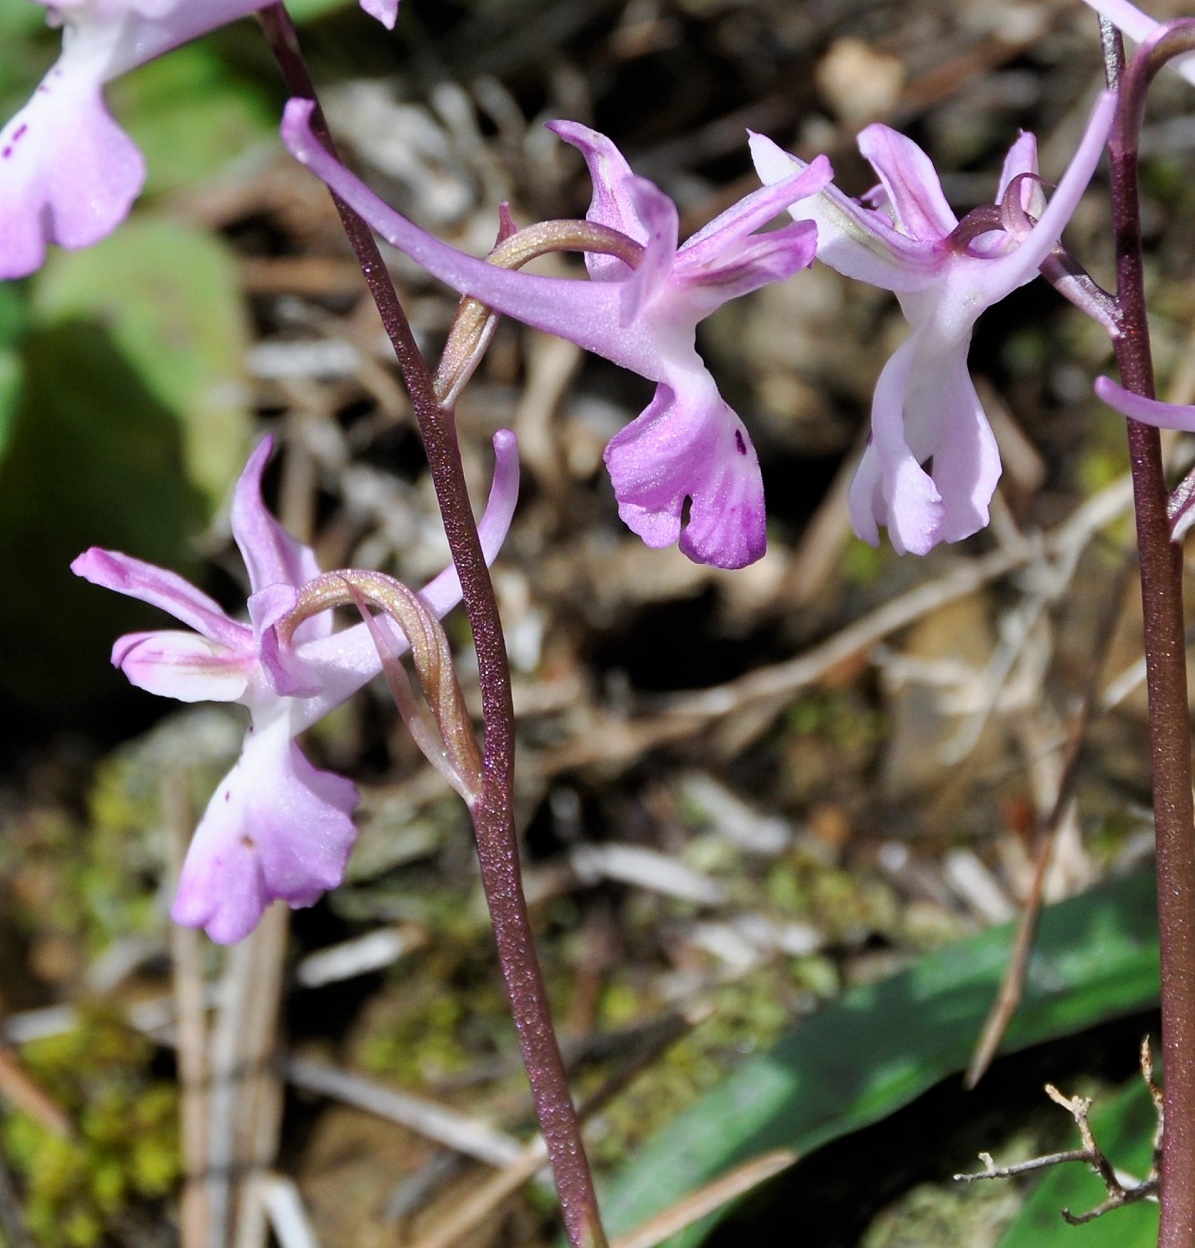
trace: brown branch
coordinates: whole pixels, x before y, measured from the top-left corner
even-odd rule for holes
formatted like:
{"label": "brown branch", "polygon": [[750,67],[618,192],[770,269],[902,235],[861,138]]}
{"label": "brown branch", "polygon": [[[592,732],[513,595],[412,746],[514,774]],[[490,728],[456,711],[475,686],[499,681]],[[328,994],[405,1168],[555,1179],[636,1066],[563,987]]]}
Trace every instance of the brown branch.
{"label": "brown branch", "polygon": [[985,1169],[977,1173],[962,1173],[954,1175],[955,1180],[966,1182],[989,1179],[1005,1179],[1072,1162],[1083,1162],[1103,1181],[1107,1195],[1104,1201],[1084,1213],[1075,1214],[1065,1207],[1060,1212],[1065,1221],[1074,1226],[1091,1222],[1114,1209],[1143,1200],[1157,1197],[1159,1190],[1159,1167],[1162,1151],[1163,1123],[1163,1094],[1154,1082],[1150,1044],[1147,1036],[1142,1042],[1140,1056],[1141,1073],[1156,1109],[1157,1119],[1154,1141],[1154,1156],[1150,1171],[1141,1182],[1124,1182],[1096,1140],[1088,1118],[1093,1102],[1089,1097],[1067,1097],[1051,1084],[1044,1085],[1047,1096],[1072,1115],[1080,1134],[1081,1147],[1041,1156],[1007,1166],[997,1165],[990,1153],[981,1152],[979,1156]]}

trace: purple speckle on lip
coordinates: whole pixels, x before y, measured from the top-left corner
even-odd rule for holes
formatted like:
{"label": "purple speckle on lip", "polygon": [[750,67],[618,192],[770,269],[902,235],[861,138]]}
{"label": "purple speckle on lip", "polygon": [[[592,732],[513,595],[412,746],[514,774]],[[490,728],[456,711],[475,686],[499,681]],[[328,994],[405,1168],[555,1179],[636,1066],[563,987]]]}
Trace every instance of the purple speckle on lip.
{"label": "purple speckle on lip", "polygon": [[736,429],[734,432],[735,442],[739,454],[745,456],[748,454],[746,444],[741,430]]}
{"label": "purple speckle on lip", "polygon": [[9,143],[0,152],[0,157],[7,159],[11,158],[17,143],[26,133],[28,129],[27,123],[22,123],[14,132]]}

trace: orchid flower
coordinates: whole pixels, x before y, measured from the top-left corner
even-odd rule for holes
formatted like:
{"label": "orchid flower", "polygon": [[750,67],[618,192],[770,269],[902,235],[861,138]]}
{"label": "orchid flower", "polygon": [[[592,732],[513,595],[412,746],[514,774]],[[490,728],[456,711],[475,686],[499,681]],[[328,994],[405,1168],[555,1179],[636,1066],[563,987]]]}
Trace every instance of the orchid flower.
{"label": "orchid flower", "polygon": [[[378,650],[365,622],[334,634],[331,609],[300,623],[289,642],[281,643],[274,626],[295,604],[300,589],[321,574],[312,551],[291,537],[263,506],[259,484],[273,444],[267,437],[252,454],[234,490],[232,531],[249,573],[248,623],[232,619],[213,600],[174,573],[115,552],[92,548],[73,561],[72,570],[91,582],[164,609],[193,630],[131,633],[116,641],[111,658],[135,686],[179,701],[235,701],[249,709],[250,723],[239,760],[217,788],[195,832],[182,872],[171,916],[180,924],[205,927],[212,940],[233,944],[252,931],[268,903],[281,898],[294,907],[306,906],[340,882],[355,833],[351,813],[357,802],[357,788],[346,778],[314,768],[294,742],[297,735],[353,694],[383,669]],[[504,430],[494,437],[496,464],[489,502],[479,529],[485,559],[492,562],[509,528],[518,489],[518,461],[514,435]],[[441,617],[460,600],[462,586],[452,565],[423,588],[423,599]],[[373,625],[387,630],[391,656],[407,650],[406,639],[383,618]]]}
{"label": "orchid flower", "polygon": [[[63,27],[63,50],[27,105],[0,131],[0,279],[26,276],[43,264],[47,242],[73,249],[90,245],[109,233],[125,218],[145,179],[144,159],[127,134],[114,122],[103,100],[103,86],[117,77],[183,43],[266,6],[269,0],[38,0]],[[362,8],[391,28],[396,20],[398,0],[362,0]]]}
{"label": "orchid flower", "polygon": [[[1099,161],[1115,108],[1114,96],[1105,92],[1097,102],[1075,155],[1048,205],[1039,187],[1035,137],[1024,132],[1007,154],[994,208],[981,209],[974,229],[959,228],[928,156],[912,141],[880,123],[867,126],[859,136],[859,147],[880,177],[880,185],[860,204],[831,187],[790,207],[794,219],[818,224],[818,257],[843,274],[895,292],[912,331],[880,373],[873,398],[870,439],[849,492],[848,505],[856,534],[878,545],[880,524],[887,525],[895,550],[925,554],[941,541],[959,541],[984,527],[1001,466],[996,443],[967,369],[967,354],[974,324],[983,311],[1032,279],[1055,247]],[[753,135],[750,146],[762,181],[779,184],[807,166],[761,135]]]}
{"label": "orchid flower", "polygon": [[652,548],[676,543],[690,559],[727,568],[741,567],[761,557],[766,547],[763,489],[757,457],[743,423],[721,397],[695,346],[696,324],[726,301],[810,265],[814,254],[815,228],[807,222],[790,223],[772,232],[756,232],[792,202],[823,188],[832,173],[824,156],[774,186],[749,194],[679,247],[677,207],[652,183],[635,176],[612,141],[577,123],[557,121],[549,127],[584,155],[595,188],[587,218],[595,237],[617,240],[608,253],[586,249],[589,280],[536,276],[491,264],[457,251],[396,213],[326,151],[309,128],[310,104],[294,99],[286,107],[282,133],[288,148],[388,241],[449,286],[492,309],[573,342],[658,383],[647,410],[612,439],[604,453],[623,521]]}
{"label": "orchid flower", "polygon": [[[1145,42],[1162,24],[1144,13],[1126,0],[1084,0],[1090,7],[1113,24],[1122,32],[1138,44]],[[1178,72],[1195,86],[1195,54],[1188,54],[1168,60],[1166,64]]]}

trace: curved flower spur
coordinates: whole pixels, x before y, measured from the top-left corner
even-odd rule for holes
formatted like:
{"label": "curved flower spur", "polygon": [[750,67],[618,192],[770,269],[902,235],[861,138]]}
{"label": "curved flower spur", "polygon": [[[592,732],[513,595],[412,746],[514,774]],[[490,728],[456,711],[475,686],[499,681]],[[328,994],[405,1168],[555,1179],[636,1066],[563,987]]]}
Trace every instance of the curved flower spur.
{"label": "curved flower spur", "polygon": [[[27,276],[43,263],[48,242],[75,249],[95,243],[122,222],[145,182],[145,162],[130,138],[111,117],[103,98],[103,87],[112,80],[178,46],[268,5],[264,0],[34,0],[46,6],[51,20],[63,25],[63,51],[26,106],[0,131],[0,279]],[[361,0],[362,8],[390,28],[395,22],[399,0]]]}
{"label": "curved flower spur", "polygon": [[427,233],[389,207],[325,149],[310,129],[311,103],[292,99],[285,110],[282,134],[287,147],[382,236],[447,285],[492,309],[575,343],[657,383],[655,397],[643,413],[610,441],[605,454],[622,520],[652,548],[677,543],[690,559],[726,568],[739,568],[760,558],[766,549],[764,495],[758,460],[744,425],[722,398],[695,345],[697,323],[728,300],[789,276],[812,262],[817,232],[811,222],[793,222],[771,232],[758,232],[791,203],[823,188],[832,174],[825,157],[740,201],[679,246],[677,206],[651,182],[635,176],[611,140],[577,123],[555,122],[549,127],[584,154],[593,182],[593,199],[585,222],[547,222],[518,231],[503,244],[526,242],[519,263],[545,250],[583,250],[590,280],[529,275],[466,255]]}
{"label": "curved flower spur", "polygon": [[[854,532],[873,545],[879,544],[879,525],[886,525],[895,550],[925,554],[941,541],[959,541],[988,524],[989,506],[1001,469],[997,447],[966,365],[972,331],[980,313],[1032,279],[1051,256],[1100,159],[1115,110],[1115,96],[1104,92],[1097,102],[1076,153],[1047,206],[1039,188],[1035,139],[1022,133],[1005,160],[996,201],[960,223],[948,205],[930,159],[915,143],[885,125],[873,124],[859,133],[859,147],[881,179],[865,204],[854,201],[832,186],[791,206],[793,219],[818,223],[818,257],[844,275],[895,292],[912,331],[882,369],[873,397],[871,436],[848,496]],[[762,135],[750,140],[758,173],[766,183],[777,183],[805,165]]]}
{"label": "curved flower spur", "polygon": [[[295,907],[308,906],[340,881],[356,832],[351,815],[358,793],[349,779],[314,768],[294,742],[298,734],[343,702],[409,647],[406,636],[382,618],[333,633],[332,599],[311,550],[288,535],[263,505],[259,483],[273,443],[267,436],[251,456],[237,484],[232,504],[232,530],[249,573],[248,623],[233,620],[213,600],[175,574],[116,552],[92,548],[73,561],[72,570],[91,582],[163,608],[193,630],[132,633],[116,641],[111,658],[133,684],[150,692],[185,701],[235,701],[249,709],[250,722],[239,760],[217,788],[197,828],[183,867],[171,917],[184,925],[203,926],[214,941],[232,944],[250,933],[271,901],[281,899]],[[494,437],[495,474],[479,533],[487,564],[497,555],[509,527],[518,493],[518,458],[514,434],[503,430]],[[461,598],[461,585],[452,565],[421,590],[415,608],[433,619],[445,615]],[[377,574],[349,573],[339,601],[354,601],[349,584],[360,578],[375,602]]]}

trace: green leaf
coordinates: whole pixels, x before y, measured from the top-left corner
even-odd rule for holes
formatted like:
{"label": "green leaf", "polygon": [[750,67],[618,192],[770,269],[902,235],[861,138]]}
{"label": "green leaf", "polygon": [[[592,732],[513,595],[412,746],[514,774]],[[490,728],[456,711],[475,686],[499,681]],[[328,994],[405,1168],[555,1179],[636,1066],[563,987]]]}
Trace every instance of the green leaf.
{"label": "green leaf", "polygon": [[24,104],[45,72],[55,60],[61,43],[58,33],[47,28],[47,10],[39,4],[6,0],[0,6],[0,47],[5,51],[0,57],[0,126]]}
{"label": "green leaf", "polygon": [[327,14],[349,6],[354,0],[288,0],[287,7],[293,19],[297,23],[313,20]]}
{"label": "green leaf", "polygon": [[[1079,1215],[1097,1206],[1107,1196],[1102,1183],[1083,1163],[1070,1163],[1049,1170],[999,1243],[999,1248],[1155,1248],[1158,1236],[1158,1206],[1152,1202],[1140,1202],[1106,1214],[1092,1222],[1074,1228],[1059,1215],[1064,1207]],[[1155,1114],[1152,1101],[1142,1080],[1136,1079],[1103,1106],[1098,1098],[1090,1121],[1097,1142],[1114,1166],[1127,1171],[1139,1179],[1147,1175],[1151,1161]]]}
{"label": "green leaf", "polygon": [[113,111],[144,154],[147,166],[146,194],[186,188],[225,169],[259,147],[277,145],[278,115],[264,91],[231,70],[208,41],[184,46],[115,81],[108,90]]}
{"label": "green leaf", "polygon": [[23,385],[0,471],[0,648],[7,660],[0,668],[0,689],[42,720],[104,693],[123,693],[122,680],[108,662],[112,643],[121,632],[163,625],[162,615],[87,584],[70,574],[70,560],[92,544],[123,550],[186,573],[195,569],[186,541],[203,525],[205,502],[184,475],[180,427],[175,415],[153,397],[101,325],[81,320],[30,332],[22,346]]}
{"label": "green leaf", "polygon": [[[88,320],[103,327],[152,397],[179,421],[186,477],[207,496],[210,512],[222,499],[243,463],[250,430],[243,366],[249,336],[234,261],[226,247],[210,233],[164,218],[142,214],[93,247],[75,252],[56,251],[34,282],[33,310],[37,322],[44,327]],[[103,421],[107,414],[96,412],[95,419]]]}
{"label": "green leaf", "polygon": [[0,283],[0,464],[2,462],[15,419],[22,392],[23,366],[17,347],[24,334],[28,318],[27,304],[20,286],[14,282]]}
{"label": "green leaf", "polygon": [[7,37],[16,37],[34,34],[43,31],[47,25],[47,11],[41,5],[29,2],[0,4],[0,35]]}
{"label": "green leaf", "polygon": [[16,412],[22,391],[23,369],[19,354],[11,348],[0,348],[0,462],[2,462],[16,416]]}
{"label": "green leaf", "polygon": [[[787,1147],[801,1154],[887,1116],[946,1077],[963,1070],[1004,971],[1011,941],[1010,927],[989,931],[925,957],[896,977],[853,990],[793,1030],[768,1053],[745,1063],[656,1137],[626,1167],[602,1200],[611,1233],[628,1231],[735,1164],[770,1149]],[[1113,882],[1044,912],[1021,1006],[1008,1031],[1002,1051],[1008,1052],[1082,1030],[1102,1021],[1146,1008],[1157,998],[1158,960],[1152,877],[1139,875]],[[711,1225],[708,1220],[669,1241],[676,1248],[699,1244]]]}
{"label": "green leaf", "polygon": [[15,346],[20,340],[28,324],[28,306],[21,287],[17,282],[0,282],[0,348]]}

